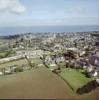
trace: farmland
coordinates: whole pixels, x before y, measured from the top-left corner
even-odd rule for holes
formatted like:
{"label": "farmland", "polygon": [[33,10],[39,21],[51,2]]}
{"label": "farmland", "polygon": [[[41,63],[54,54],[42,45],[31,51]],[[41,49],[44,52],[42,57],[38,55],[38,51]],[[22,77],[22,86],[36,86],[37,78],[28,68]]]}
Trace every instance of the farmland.
{"label": "farmland", "polygon": [[[0,77],[0,99],[14,99],[12,98],[21,99],[35,98],[37,99],[41,98],[46,99],[52,99],[56,98],[61,99],[67,98],[68,99],[72,99],[76,98],[82,100],[83,98],[85,99],[90,98],[94,99],[92,98],[98,97],[98,89],[95,90],[95,94],[94,91],[88,94],[82,95],[81,96],[76,94],[76,90],[80,87],[84,85],[88,82],[92,80],[92,78],[87,78],[80,72],[83,70],[78,70],[69,68],[65,68],[64,65],[65,64],[60,64],[61,69],[61,73],[58,74],[60,75],[57,75],[53,73],[47,68],[44,65],[37,68],[33,68],[32,70],[26,70],[20,73],[10,75],[7,75]],[[29,66],[28,63],[28,61],[24,58],[25,59],[21,59],[13,61],[8,62],[0,65],[0,68],[2,68],[15,65],[21,66],[19,65],[25,64]],[[35,58],[31,59],[31,62],[36,64],[42,64],[42,62],[39,58],[33,59]],[[67,81],[70,85],[70,86],[65,82]],[[73,90],[69,87],[71,86],[73,89]],[[62,77],[59,77],[60,76]]]}
{"label": "farmland", "polygon": [[[96,96],[98,98],[99,89],[96,90],[88,94],[80,96],[74,93],[62,79],[56,75],[46,68],[44,67],[40,67],[40,68],[32,70],[28,70],[24,72],[17,74],[10,75],[10,76],[11,77],[7,76],[0,77],[0,99],[14,99],[12,98],[20,99],[30,99],[34,98],[35,99],[39,99],[43,98],[44,99],[57,99],[55,98],[61,99],[65,99],[63,98],[67,99],[76,100],[76,99],[81,100],[87,100],[88,98],[93,100],[93,99],[95,100]],[[73,80],[72,83],[74,82]]]}
{"label": "farmland", "polygon": [[41,98],[46,99],[51,98],[49,99],[54,98],[54,99],[57,98],[68,98],[72,95],[70,93],[72,92],[62,79],[60,78],[56,75],[54,74],[46,68],[45,67],[41,67],[43,68],[39,68],[34,70],[30,70],[17,74],[11,75],[9,76],[11,77],[7,76],[0,77],[0,98],[4,98],[5,100],[5,98],[9,99],[14,98],[18,99],[19,98],[26,99],[33,98],[37,99]]}

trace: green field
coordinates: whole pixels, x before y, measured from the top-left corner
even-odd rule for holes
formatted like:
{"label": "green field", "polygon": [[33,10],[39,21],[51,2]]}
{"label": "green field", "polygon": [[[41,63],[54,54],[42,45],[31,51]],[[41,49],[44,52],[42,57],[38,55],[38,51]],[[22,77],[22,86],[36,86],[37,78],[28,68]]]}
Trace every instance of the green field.
{"label": "green field", "polygon": [[1,60],[3,58],[9,57],[13,55],[15,55],[15,51],[11,50],[3,50],[5,51],[0,51],[0,56]]}
{"label": "green field", "polygon": [[19,65],[19,66],[23,64],[28,64],[27,60],[25,59],[18,59],[20,60],[11,61],[6,63],[0,64],[0,68],[2,68],[15,65]]}
{"label": "green field", "polygon": [[79,87],[81,87],[87,83],[92,80],[92,78],[88,78],[84,76],[81,72],[75,69],[68,69],[64,68],[64,70],[63,68],[60,74],[59,74],[62,78],[68,82],[75,92]]}
{"label": "green field", "polygon": [[4,57],[6,53],[4,52],[0,52],[0,57]]}
{"label": "green field", "polygon": [[31,61],[31,63],[40,64],[42,64],[42,60],[39,59],[41,58],[34,58],[30,59]]}

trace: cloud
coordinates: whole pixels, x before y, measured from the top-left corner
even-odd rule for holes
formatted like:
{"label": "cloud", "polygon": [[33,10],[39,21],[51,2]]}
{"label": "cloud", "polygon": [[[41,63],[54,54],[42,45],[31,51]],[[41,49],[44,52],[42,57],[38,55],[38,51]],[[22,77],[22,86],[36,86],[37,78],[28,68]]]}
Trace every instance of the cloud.
{"label": "cloud", "polygon": [[18,14],[24,13],[26,10],[26,9],[20,2],[20,0],[0,0],[0,12],[8,12]]}

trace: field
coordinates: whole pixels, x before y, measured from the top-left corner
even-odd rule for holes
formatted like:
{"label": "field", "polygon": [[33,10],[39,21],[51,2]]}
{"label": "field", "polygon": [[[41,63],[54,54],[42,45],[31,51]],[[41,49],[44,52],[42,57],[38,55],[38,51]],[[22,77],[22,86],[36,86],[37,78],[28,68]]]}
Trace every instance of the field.
{"label": "field", "polygon": [[17,98],[28,99],[34,98],[35,100],[37,97],[37,99],[41,98],[46,99],[53,98],[53,99],[57,98],[59,99],[64,98],[68,98],[70,97],[72,93],[70,92],[72,92],[64,81],[56,75],[54,74],[46,68],[45,67],[41,67],[43,68],[40,68],[32,70],[28,70],[24,72],[21,73],[8,76],[6,76],[0,77],[0,99],[2,98],[6,99],[7,98],[9,99],[14,98],[19,99]]}
{"label": "field", "polygon": [[6,53],[4,52],[0,52],[0,57],[4,57]]}
{"label": "field", "polygon": [[19,66],[23,64],[28,64],[27,60],[25,59],[19,59],[19,60],[7,62],[7,63],[0,64],[0,68],[9,67],[7,66],[19,65]]}
{"label": "field", "polygon": [[42,64],[42,60],[41,60],[38,58],[32,58],[31,61],[31,63],[40,64]]}
{"label": "field", "polygon": [[[61,68],[61,73],[59,74],[61,77],[53,73],[47,68],[43,66],[40,66],[42,67],[31,69],[33,70],[26,70],[23,72],[10,75],[2,76],[0,78],[0,99],[15,99],[13,98],[20,99],[55,99],[66,99],[77,100],[75,99],[84,100],[82,99],[86,100],[89,99],[93,100],[93,99],[95,100],[96,96],[98,98],[99,89],[97,89],[94,91],[90,93],[82,95],[81,96],[76,94],[74,91],[76,91],[76,89],[82,86],[91,80],[93,79],[89,78],[86,78],[81,72],[74,70],[76,69],[71,69],[69,70],[65,68]],[[28,65],[28,63],[26,59],[20,59],[18,60],[9,62],[2,64],[0,64],[0,68],[16,65],[20,66],[20,65],[24,64]],[[31,59],[31,62],[36,64],[40,64],[43,62],[38,58],[36,59]],[[66,82],[67,81],[73,89],[73,91]],[[64,65],[59,65],[62,66]],[[66,81],[64,81],[65,79]]]}
{"label": "field", "polygon": [[[16,74],[5,76],[0,77],[0,99],[31,99],[62,99],[79,100],[97,100],[96,97],[98,98],[99,89],[97,89],[94,91],[88,94],[82,95],[81,96],[76,94],[76,93],[72,91],[68,85],[57,75],[53,73],[48,69],[45,67],[39,67],[39,68],[31,70],[27,70],[23,72]],[[73,83],[76,81],[74,80],[71,82]],[[66,76],[69,78],[71,77]],[[79,84],[79,81],[78,82]]]}
{"label": "field", "polygon": [[68,69],[64,68],[66,69],[62,69],[62,72],[60,74],[61,77],[68,82],[74,91],[75,91],[79,88],[86,84],[90,81],[92,80],[92,78],[88,78],[84,76],[81,72],[76,70],[77,69]]}

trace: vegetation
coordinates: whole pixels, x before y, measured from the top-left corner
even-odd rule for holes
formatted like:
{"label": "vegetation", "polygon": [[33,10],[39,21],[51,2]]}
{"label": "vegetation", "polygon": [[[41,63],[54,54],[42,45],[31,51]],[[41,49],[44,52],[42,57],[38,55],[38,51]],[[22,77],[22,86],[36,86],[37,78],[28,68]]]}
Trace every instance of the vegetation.
{"label": "vegetation", "polygon": [[5,100],[7,98],[12,99],[10,98],[23,99],[24,96],[24,99],[30,98],[29,99],[35,98],[39,99],[37,98],[46,98],[44,99],[51,98],[49,99],[56,98],[62,98],[66,97],[65,98],[70,96],[70,93],[67,91],[70,91],[69,87],[57,76],[55,75],[50,71],[46,68],[44,67],[39,68],[34,70],[29,70],[22,72],[18,74],[14,74],[9,77],[10,76],[6,76],[0,77],[0,99],[4,98]]}
{"label": "vegetation", "polygon": [[24,64],[28,64],[27,60],[25,59],[18,59],[20,60],[11,61],[1,64],[0,65],[1,69],[2,68],[10,66],[16,65],[20,66]]}
{"label": "vegetation", "polygon": [[0,52],[0,58],[4,58],[9,57],[14,54],[15,54],[15,51],[11,50],[8,50]]}
{"label": "vegetation", "polygon": [[95,81],[97,80],[93,80],[89,82],[80,88],[77,89],[77,93],[79,94],[83,94],[91,92],[91,91],[97,89],[95,88],[99,87],[99,84]]}
{"label": "vegetation", "polygon": [[23,72],[23,69],[20,67],[18,67],[13,71],[18,72]]}
{"label": "vegetation", "polygon": [[81,72],[76,70],[77,69],[73,69],[69,68],[70,69],[62,69],[61,73],[58,74],[62,77],[63,77],[63,79],[67,81],[72,87],[75,92],[78,88],[79,88],[84,85],[88,82],[92,80],[92,78],[86,78]]}

